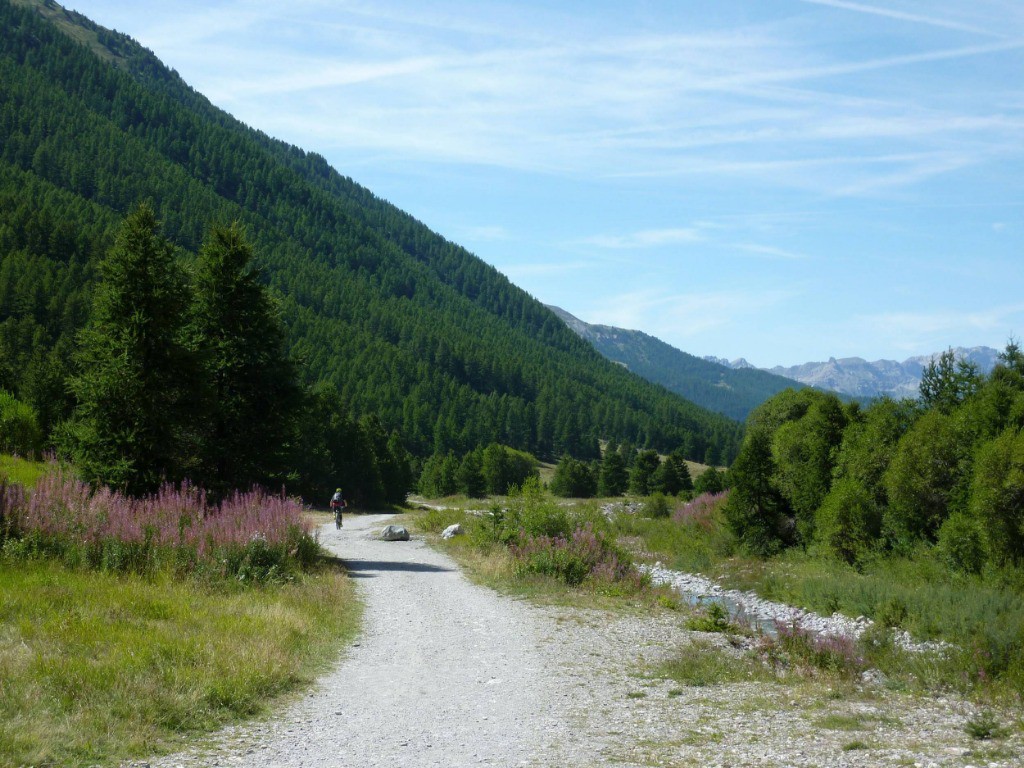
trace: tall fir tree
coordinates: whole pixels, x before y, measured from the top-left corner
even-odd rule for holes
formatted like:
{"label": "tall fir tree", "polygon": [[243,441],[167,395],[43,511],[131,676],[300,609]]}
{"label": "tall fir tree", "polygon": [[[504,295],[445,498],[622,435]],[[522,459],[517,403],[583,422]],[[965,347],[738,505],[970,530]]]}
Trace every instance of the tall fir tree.
{"label": "tall fir tree", "polygon": [[629,478],[625,460],[622,453],[618,450],[613,450],[609,448],[605,452],[600,468],[598,494],[603,497],[611,497],[622,496],[628,488]]}
{"label": "tall fir tree", "polygon": [[142,204],[129,213],[118,232],[114,245],[99,266],[100,282],[96,290],[90,324],[82,331],[76,358],[79,374],[69,382],[78,401],[68,434],[77,470],[93,484],[104,484],[134,494],[154,491],[164,479],[177,479],[189,471],[196,440],[190,412],[195,402],[195,360],[182,341],[187,297],[185,282],[169,241],[162,235],[154,211],[148,204]]}
{"label": "tall fir tree", "polygon": [[274,301],[260,281],[258,271],[253,266],[253,249],[237,222],[228,227],[214,226],[201,247],[195,268],[192,313],[188,336],[203,373],[204,392],[199,481],[216,494],[282,479],[287,469],[288,451],[296,426],[301,399],[294,366],[286,354],[285,336]]}

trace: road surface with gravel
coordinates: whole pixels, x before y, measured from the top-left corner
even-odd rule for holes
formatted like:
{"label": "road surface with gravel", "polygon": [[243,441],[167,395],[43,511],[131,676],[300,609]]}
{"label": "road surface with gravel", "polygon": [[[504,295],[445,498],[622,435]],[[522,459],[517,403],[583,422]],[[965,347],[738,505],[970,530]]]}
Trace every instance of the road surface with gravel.
{"label": "road surface with gravel", "polygon": [[725,637],[687,631],[684,612],[663,611],[656,615],[535,606],[469,583],[449,557],[418,540],[384,543],[378,536],[389,515],[350,516],[340,532],[331,525],[321,529],[321,542],[345,562],[365,604],[364,628],[357,642],[309,692],[267,720],[226,729],[200,748],[145,764],[158,768],[237,765],[300,768],[418,768],[422,766],[700,766],[1000,766],[1021,765],[1021,732],[998,742],[975,743],[963,730],[977,708],[957,697],[914,697],[871,684],[836,690],[811,680],[799,685],[755,681],[693,687],[650,675],[651,668],[697,638],[713,654],[740,656]]}

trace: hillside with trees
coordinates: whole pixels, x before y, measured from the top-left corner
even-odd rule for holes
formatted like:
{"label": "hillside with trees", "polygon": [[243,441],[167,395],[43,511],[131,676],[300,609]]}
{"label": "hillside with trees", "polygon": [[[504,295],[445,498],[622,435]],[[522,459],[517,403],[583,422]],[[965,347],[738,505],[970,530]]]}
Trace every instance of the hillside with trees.
{"label": "hillside with trees", "polygon": [[564,322],[605,357],[624,366],[629,370],[703,407],[741,421],[756,407],[773,395],[790,388],[800,389],[803,385],[791,379],[751,367],[733,368],[688,354],[644,332],[584,322],[558,307],[550,307]]}
{"label": "hillside with trees", "polygon": [[[175,262],[195,285],[193,323],[220,323],[200,290],[216,278],[202,262],[202,248],[232,248],[222,237],[233,229],[244,234],[252,266],[281,323],[285,351],[303,392],[298,431],[310,444],[297,452],[309,464],[297,470],[327,480],[345,467],[388,466],[396,456],[465,453],[496,443],[543,457],[597,458],[599,440],[611,440],[724,464],[737,452],[742,425],[701,408],[606,361],[545,308],[487,264],[331,168],[323,158],[266,136],[217,109],[133,40],[43,0],[0,1],[0,281],[0,387],[34,411],[46,445],[52,446],[85,397],[90,325],[103,261],[128,213],[146,202]],[[206,438],[214,453],[228,450],[242,462],[243,431],[219,447],[214,424]],[[207,348],[201,380],[224,392]],[[208,477],[216,474],[209,456],[193,456]]]}

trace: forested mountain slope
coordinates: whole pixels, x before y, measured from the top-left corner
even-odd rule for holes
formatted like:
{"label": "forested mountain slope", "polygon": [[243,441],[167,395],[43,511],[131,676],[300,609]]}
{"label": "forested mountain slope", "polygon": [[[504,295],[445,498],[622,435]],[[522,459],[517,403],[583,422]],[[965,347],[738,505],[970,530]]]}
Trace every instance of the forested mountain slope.
{"label": "forested mountain slope", "polygon": [[790,388],[801,389],[803,385],[791,379],[753,368],[735,369],[691,355],[643,332],[587,323],[556,307],[549,307],[572,329],[608,359],[620,363],[639,375],[666,388],[703,407],[738,420],[744,420],[753,409],[773,395]]}
{"label": "forested mountain slope", "polygon": [[325,382],[337,388],[345,407],[358,414],[376,413],[416,454],[465,449],[495,440],[545,456],[592,453],[600,437],[668,450],[682,446],[688,457],[703,458],[709,446],[727,461],[735,454],[741,426],[687,402],[601,358],[542,305],[482,261],[329,167],[324,159],[252,130],[212,105],[135,42],[44,0],[0,1],[0,384],[34,405],[49,428],[69,409],[65,386],[76,332],[87,318],[96,259],[110,247],[114,229],[134,203],[149,199],[184,260],[190,260],[210,224],[239,220],[254,242],[266,279],[279,298],[292,349],[311,383]]}

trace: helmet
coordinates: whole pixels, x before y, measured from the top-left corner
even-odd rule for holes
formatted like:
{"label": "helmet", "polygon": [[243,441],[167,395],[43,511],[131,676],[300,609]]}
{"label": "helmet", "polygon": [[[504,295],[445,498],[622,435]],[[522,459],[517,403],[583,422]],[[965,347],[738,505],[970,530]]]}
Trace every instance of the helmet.
{"label": "helmet", "polygon": [[336,491],[337,493],[341,493],[342,491],[342,489],[341,488],[337,488]]}

